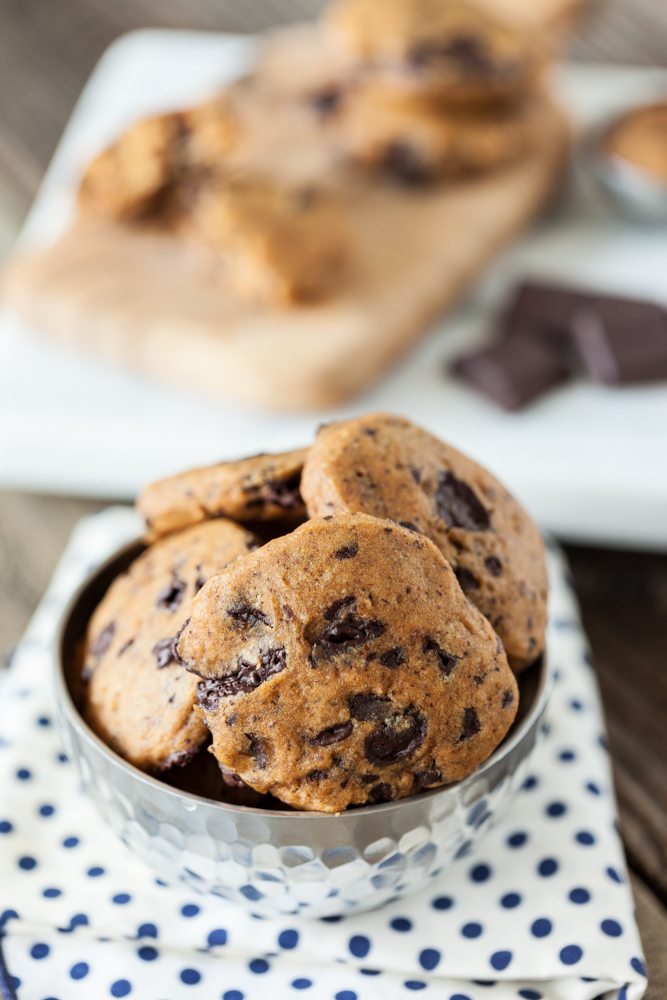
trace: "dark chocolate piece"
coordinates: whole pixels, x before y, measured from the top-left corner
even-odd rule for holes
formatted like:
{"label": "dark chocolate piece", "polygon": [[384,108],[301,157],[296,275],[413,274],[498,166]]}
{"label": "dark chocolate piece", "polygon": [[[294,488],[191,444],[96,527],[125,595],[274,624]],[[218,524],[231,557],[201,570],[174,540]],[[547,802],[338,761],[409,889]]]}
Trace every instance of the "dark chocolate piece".
{"label": "dark chocolate piece", "polygon": [[501,575],[502,571],[502,563],[498,557],[491,555],[484,560],[485,567],[492,576],[497,577]]}
{"label": "dark chocolate piece", "polygon": [[349,545],[344,546],[337,550],[334,554],[337,559],[341,560],[353,558],[357,555],[359,547],[357,541]]}
{"label": "dark chocolate piece", "polygon": [[187,584],[174,575],[171,581],[159,594],[157,600],[157,605],[164,610],[174,612],[180,606],[187,588]]}
{"label": "dark chocolate piece", "polygon": [[523,335],[509,336],[489,347],[459,358],[452,366],[454,373],[480,392],[508,411],[516,411],[563,382],[569,377],[570,371],[559,349],[547,339]]}
{"label": "dark chocolate piece", "polygon": [[436,641],[430,637],[426,636],[423,643],[423,653],[434,652],[438,666],[445,676],[449,676],[458,662],[458,658],[442,649]]}
{"label": "dark chocolate piece", "polygon": [[368,799],[371,803],[376,804],[392,801],[393,797],[392,789],[390,785],[386,783],[379,783],[372,788],[369,794]]}
{"label": "dark chocolate piece", "polygon": [[386,626],[382,622],[375,620],[363,619],[356,616],[350,616],[344,620],[332,622],[323,629],[318,642],[330,655],[338,653],[350,647],[355,647],[372,640],[383,634]]}
{"label": "dark chocolate piece", "polygon": [[471,737],[480,731],[481,727],[477,711],[473,706],[465,709],[464,713],[462,729],[459,739],[460,742]]}
{"label": "dark chocolate piece", "polygon": [[365,693],[352,696],[349,701],[350,713],[355,720],[362,721],[380,721],[386,717],[391,703],[391,699],[376,695],[372,693]]}
{"label": "dark chocolate piece", "polygon": [[475,590],[479,588],[479,581],[475,575],[468,569],[464,567],[458,567],[453,570],[462,590],[465,591]]}
{"label": "dark chocolate piece", "polygon": [[300,493],[301,471],[284,480],[276,480],[267,482],[265,490],[265,502],[275,504],[288,510],[297,508],[303,505],[303,501]]}
{"label": "dark chocolate piece", "polygon": [[152,651],[156,658],[157,662],[157,668],[162,669],[166,667],[171,663],[177,661],[174,649],[174,643],[175,637],[172,636],[159,641],[154,646]]}
{"label": "dark chocolate piece", "polygon": [[314,737],[312,742],[323,747],[331,745],[342,741],[348,738],[351,734],[354,728],[351,720],[346,721],[323,730]]}
{"label": "dark chocolate piece", "polygon": [[265,748],[260,737],[252,733],[245,733],[250,743],[250,752],[254,758],[257,768],[262,770],[266,769],[268,761]]}
{"label": "dark chocolate piece", "polygon": [[658,380],[667,378],[667,312],[653,303],[597,296],[574,311],[570,323],[571,332],[586,370],[591,378],[604,384],[617,385]]}
{"label": "dark chocolate piece", "polygon": [[90,644],[89,648],[89,652],[95,659],[99,660],[106,652],[110,646],[115,632],[115,622],[112,621],[100,632]]}
{"label": "dark chocolate piece", "polygon": [[435,499],[438,516],[444,521],[448,529],[456,527],[471,531],[485,531],[490,529],[490,519],[488,513],[471,488],[467,483],[455,477],[451,471],[440,473],[438,486],[435,493]]}
{"label": "dark chocolate piece", "polygon": [[398,729],[391,725],[384,725],[366,737],[364,744],[364,750],[366,758],[370,763],[376,766],[387,766],[412,755],[419,747],[425,738],[427,727],[426,721],[418,712],[403,717],[400,721],[408,724]]}
{"label": "dark chocolate piece", "polygon": [[575,310],[581,307],[591,297],[587,293],[561,286],[537,282],[525,282],[518,287],[502,322],[503,334],[508,335],[528,329],[535,336],[550,337],[562,337],[568,330],[571,318]]}
{"label": "dark chocolate piece", "polygon": [[262,611],[247,604],[242,604],[234,608],[228,610],[226,613],[238,623],[252,627],[260,622],[269,626],[270,623],[268,618]]}
{"label": "dark chocolate piece", "polygon": [[393,669],[402,664],[405,660],[404,651],[402,647],[395,647],[380,655],[379,660],[382,666],[386,668]]}
{"label": "dark chocolate piece", "polygon": [[236,773],[219,763],[219,767],[223,781],[228,787],[235,788],[246,788],[248,787],[245,781]]}

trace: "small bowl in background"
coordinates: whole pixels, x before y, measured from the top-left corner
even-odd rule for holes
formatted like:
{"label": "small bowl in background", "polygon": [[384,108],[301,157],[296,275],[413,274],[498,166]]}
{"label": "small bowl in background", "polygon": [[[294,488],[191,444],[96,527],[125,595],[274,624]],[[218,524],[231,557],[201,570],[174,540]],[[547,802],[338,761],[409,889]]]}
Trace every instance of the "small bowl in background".
{"label": "small bowl in background", "polygon": [[614,212],[630,222],[653,226],[667,225],[667,182],[662,182],[658,176],[644,169],[626,158],[605,149],[605,140],[624,118],[640,108],[629,108],[624,112],[591,129],[582,140],[579,157],[585,171],[592,177],[597,189]]}
{"label": "small bowl in background", "polygon": [[80,670],[82,644],[91,615],[110,584],[144,549],[140,542],[126,546],[93,573],[73,597],[62,618],[54,649],[59,722],[66,750],[78,770],[83,785],[104,818],[132,851],[168,882],[181,881],[197,891],[222,897],[261,915],[294,914],[318,918],[369,909],[425,887],[455,860],[467,855],[495,821],[507,812],[527,773],[551,687],[551,673],[545,656],[521,678],[521,703],[517,720],[502,744],[472,775],[460,782],[395,802],[355,808],[336,815],[292,810],[252,808],[214,800],[183,791],[138,770],[113,752],[87,725],[76,705],[82,706]]}

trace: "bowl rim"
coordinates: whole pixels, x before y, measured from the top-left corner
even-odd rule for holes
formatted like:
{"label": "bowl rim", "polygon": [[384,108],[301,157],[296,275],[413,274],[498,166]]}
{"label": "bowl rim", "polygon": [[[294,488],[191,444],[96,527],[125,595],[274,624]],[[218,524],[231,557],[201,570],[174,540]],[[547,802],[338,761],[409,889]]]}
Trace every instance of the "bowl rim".
{"label": "bowl rim", "polygon": [[63,653],[65,634],[75,611],[92,585],[116,563],[140,545],[146,546],[143,537],[139,536],[116,550],[89,572],[70,597],[60,615],[53,643],[53,661],[58,708],[62,716],[114,766],[125,770],[134,780],[180,799],[190,800],[193,804],[184,807],[192,812],[199,803],[240,814],[293,820],[297,818],[324,820],[349,816],[360,817],[395,811],[472,785],[494,765],[512,752],[530,733],[542,717],[554,684],[555,672],[547,646],[542,654],[542,665],[533,706],[509,738],[505,737],[488,758],[474,771],[461,780],[431,789],[416,796],[409,796],[395,801],[361,806],[335,813],[296,809],[282,810],[238,805],[217,800],[176,788],[138,768],[120,756],[101,739],[88,724],[77,708],[67,683]]}
{"label": "bowl rim", "polygon": [[617,153],[606,151],[603,144],[605,137],[625,118],[632,113],[655,104],[667,104],[667,98],[661,101],[633,103],[604,117],[585,130],[580,146],[580,152],[584,161],[594,173],[604,182],[613,186],[615,192],[636,204],[638,196],[653,200],[656,207],[667,208],[667,180],[663,180],[637,164]]}

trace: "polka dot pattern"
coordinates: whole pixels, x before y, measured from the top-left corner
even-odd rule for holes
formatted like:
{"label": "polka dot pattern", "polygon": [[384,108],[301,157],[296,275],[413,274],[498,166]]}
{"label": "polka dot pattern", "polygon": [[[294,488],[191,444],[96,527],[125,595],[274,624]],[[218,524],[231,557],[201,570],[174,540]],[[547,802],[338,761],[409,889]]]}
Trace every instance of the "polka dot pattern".
{"label": "polka dot pattern", "polygon": [[[510,814],[487,833],[477,850],[463,837],[458,847],[459,863],[435,878],[432,887],[367,914],[302,922],[297,913],[266,919],[261,906],[272,883],[241,883],[256,912],[248,914],[213,896],[198,896],[183,885],[169,885],[125,850],[79,790],[76,775],[60,746],[56,726],[39,721],[55,717],[46,686],[34,680],[48,675],[48,646],[59,610],[82,572],[123,540],[109,529],[118,515],[109,512],[84,524],[85,544],[69,551],[67,586],[40,612],[0,683],[0,873],[7,902],[0,918],[3,951],[12,976],[32,995],[66,1000],[79,995],[120,997],[158,995],[171,998],[219,996],[224,1000],[258,1000],[304,994],[328,1000],[381,1000],[423,992],[437,1000],[536,1000],[565,990],[549,988],[549,980],[591,981],[590,992],[576,995],[588,1000],[599,993],[594,978],[602,964],[627,1000],[639,1000],[645,973],[618,838],[614,831],[608,764],[598,740],[601,724],[593,675],[584,664],[584,641],[568,594],[556,575],[550,651],[558,670],[546,731],[526,770],[517,776],[518,797]],[[469,828],[485,820],[485,797],[469,804],[462,815]],[[409,879],[410,868],[392,874],[395,887]],[[40,938],[30,939],[26,927],[41,927]],[[122,513],[128,538],[136,528]],[[243,845],[238,844],[237,863],[242,871]],[[303,882],[308,892],[319,883]]]}

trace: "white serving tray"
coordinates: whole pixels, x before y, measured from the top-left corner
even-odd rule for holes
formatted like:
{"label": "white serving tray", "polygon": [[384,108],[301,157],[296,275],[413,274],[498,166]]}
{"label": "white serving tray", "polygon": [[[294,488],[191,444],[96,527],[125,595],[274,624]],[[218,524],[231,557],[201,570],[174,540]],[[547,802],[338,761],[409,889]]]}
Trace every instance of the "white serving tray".
{"label": "white serving tray", "polygon": [[[542,526],[567,539],[667,550],[667,384],[611,390],[580,381],[567,385],[520,414],[506,414],[443,374],[446,359],[489,335],[493,314],[519,279],[531,276],[667,302],[667,229],[643,230],[614,219],[575,171],[557,206],[540,226],[494,264],[453,315],[438,324],[390,376],[344,409],[309,415],[278,415],[215,400],[88,358],[48,339],[6,311],[0,315],[0,486],[128,499],[147,481],[191,466],[268,450],[282,450],[308,442],[320,420],[383,408],[407,415],[490,467],[528,507]],[[48,243],[68,225],[80,174],[92,155],[137,117],[198,101],[249,66],[256,43],[251,37],[159,30],[130,33],[113,44],[97,66],[72,115],[20,238],[26,243]],[[569,63],[557,72],[554,86],[578,126],[589,124],[629,105],[667,93],[667,70]]]}

